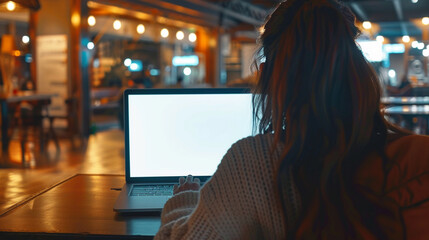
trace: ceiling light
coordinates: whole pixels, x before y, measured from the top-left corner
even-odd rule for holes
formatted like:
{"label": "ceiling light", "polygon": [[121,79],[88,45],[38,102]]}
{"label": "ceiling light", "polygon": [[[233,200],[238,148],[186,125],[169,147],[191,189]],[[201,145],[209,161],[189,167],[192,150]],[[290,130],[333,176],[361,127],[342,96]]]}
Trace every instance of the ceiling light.
{"label": "ceiling light", "polygon": [[188,37],[189,41],[191,42],[195,42],[197,39],[197,37],[195,33],[190,33]]}
{"label": "ceiling light", "polygon": [[190,67],[185,67],[183,71],[184,75],[188,76],[191,75],[192,71]]}
{"label": "ceiling light", "polygon": [[160,33],[163,38],[167,38],[169,36],[169,32],[168,29],[164,28],[163,28]]}
{"label": "ceiling light", "polygon": [[417,3],[419,1],[417,0],[411,0],[412,3]]}
{"label": "ceiling light", "polygon": [[16,6],[15,2],[11,1],[10,1],[8,2],[7,2],[6,6],[7,10],[11,11],[15,10]]}
{"label": "ceiling light", "polygon": [[392,69],[388,71],[388,73],[389,77],[394,78],[396,75],[396,71]]}
{"label": "ceiling light", "polygon": [[126,58],[124,61],[124,65],[127,67],[129,67],[131,65],[132,61],[130,58]]}
{"label": "ceiling light", "polygon": [[93,42],[88,42],[87,47],[89,50],[95,49],[94,48],[95,46]]}
{"label": "ceiling light", "polygon": [[25,44],[29,43],[30,39],[29,36],[24,35],[22,38],[22,42]]}
{"label": "ceiling light", "polygon": [[113,28],[116,30],[119,30],[121,28],[121,24],[122,25],[120,20],[115,20],[113,24]]}
{"label": "ceiling light", "polygon": [[429,25],[429,17],[423,17],[422,19],[422,23],[425,25]]}
{"label": "ceiling light", "polygon": [[143,34],[145,31],[145,26],[143,24],[139,24],[137,27],[137,31],[139,34]]}
{"label": "ceiling light", "polygon": [[371,29],[372,25],[371,22],[367,21],[364,21],[363,24],[363,28],[366,29]]}
{"label": "ceiling light", "polygon": [[407,35],[406,35],[402,37],[402,41],[406,43],[408,43],[410,41],[410,37]]}
{"label": "ceiling light", "polygon": [[380,35],[376,37],[376,41],[382,43],[384,42],[384,37]]}
{"label": "ceiling light", "polygon": [[179,40],[183,40],[184,39],[184,35],[183,31],[178,31],[176,34],[176,38]]}
{"label": "ceiling light", "polygon": [[96,20],[94,16],[89,16],[87,22],[88,20],[88,25],[90,26],[94,26],[96,24]]}

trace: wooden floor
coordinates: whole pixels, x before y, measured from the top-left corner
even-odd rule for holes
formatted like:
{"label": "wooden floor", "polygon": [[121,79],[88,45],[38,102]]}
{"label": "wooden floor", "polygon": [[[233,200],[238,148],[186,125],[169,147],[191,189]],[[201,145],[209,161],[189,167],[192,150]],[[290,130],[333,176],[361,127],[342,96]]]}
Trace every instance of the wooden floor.
{"label": "wooden floor", "polygon": [[102,132],[91,135],[87,142],[82,143],[80,148],[75,146],[73,149],[71,142],[67,139],[60,139],[60,151],[57,151],[53,143],[49,143],[46,154],[39,154],[37,149],[30,143],[26,151],[26,159],[28,159],[23,168],[21,157],[21,150],[17,141],[11,141],[8,155],[2,157],[0,171],[0,216],[15,205],[31,197],[45,189],[58,183],[78,173],[115,174],[124,174],[124,137],[122,131],[115,129]]}

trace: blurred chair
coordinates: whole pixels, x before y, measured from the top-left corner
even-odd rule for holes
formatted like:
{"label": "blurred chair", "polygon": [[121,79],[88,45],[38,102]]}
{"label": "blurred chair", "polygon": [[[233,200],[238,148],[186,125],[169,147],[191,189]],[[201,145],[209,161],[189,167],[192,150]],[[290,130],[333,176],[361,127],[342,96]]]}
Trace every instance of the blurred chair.
{"label": "blurred chair", "polygon": [[50,120],[49,121],[49,129],[51,129],[49,132],[53,134],[52,137],[58,140],[57,131],[54,131],[54,126],[55,120],[59,119],[63,119],[67,122],[67,126],[64,134],[66,138],[69,138],[72,148],[76,148],[75,141],[76,136],[80,139],[78,122],[78,103],[77,98],[73,97],[65,99],[66,109],[66,114],[64,115],[59,115],[47,114],[45,117]]}
{"label": "blurred chair", "polygon": [[[25,168],[29,162],[27,161],[26,156],[27,151],[29,155],[34,154],[33,150],[34,146],[38,144],[41,153],[45,153],[47,144],[52,138],[56,147],[57,151],[59,151],[59,143],[57,139],[53,128],[45,129],[43,122],[47,116],[48,110],[47,106],[49,105],[50,101],[35,101],[31,102],[23,102],[18,105],[13,116],[14,120],[12,126],[12,135],[13,133],[13,129],[18,129],[19,133],[19,139],[21,150],[21,156],[22,164]],[[31,146],[31,149],[27,149],[27,145]],[[27,159],[31,161],[33,159]]]}

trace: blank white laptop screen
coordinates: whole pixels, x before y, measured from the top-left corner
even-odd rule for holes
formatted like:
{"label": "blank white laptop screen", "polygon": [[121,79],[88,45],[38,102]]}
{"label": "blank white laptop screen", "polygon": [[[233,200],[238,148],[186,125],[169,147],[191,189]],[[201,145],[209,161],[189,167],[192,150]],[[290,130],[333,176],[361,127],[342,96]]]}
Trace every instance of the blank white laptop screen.
{"label": "blank white laptop screen", "polygon": [[233,143],[245,137],[252,135],[252,94],[168,94],[158,95],[154,94],[142,95],[128,95],[129,113],[129,141],[130,177],[148,177],[181,176],[190,174],[197,176],[211,176],[216,170],[222,158]]}

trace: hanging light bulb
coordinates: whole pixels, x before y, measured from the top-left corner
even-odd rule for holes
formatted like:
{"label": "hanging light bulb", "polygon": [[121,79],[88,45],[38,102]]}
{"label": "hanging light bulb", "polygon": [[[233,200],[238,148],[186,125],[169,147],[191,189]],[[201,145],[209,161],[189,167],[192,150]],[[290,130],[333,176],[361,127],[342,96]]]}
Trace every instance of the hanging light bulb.
{"label": "hanging light bulb", "polygon": [[137,31],[139,34],[143,34],[145,31],[145,26],[143,24],[139,24],[137,27]]}
{"label": "hanging light bulb", "polygon": [[372,26],[371,22],[367,21],[364,21],[363,24],[363,28],[368,30],[371,29]]}
{"label": "hanging light bulb", "polygon": [[14,11],[16,7],[16,6],[15,2],[11,1],[7,2],[6,6],[7,10],[12,11]]}
{"label": "hanging light bulb", "polygon": [[92,16],[89,16],[87,22],[88,20],[88,25],[90,26],[94,26],[96,24],[96,20],[94,16],[90,15]]}
{"label": "hanging light bulb", "polygon": [[197,37],[195,33],[190,33],[188,37],[189,41],[191,42],[195,42],[197,39]]}
{"label": "hanging light bulb", "polygon": [[168,29],[164,28],[163,28],[160,33],[163,38],[167,38],[169,36],[169,32]]}
{"label": "hanging light bulb", "polygon": [[183,40],[184,39],[184,35],[183,31],[178,31],[176,34],[176,38],[179,40]]}
{"label": "hanging light bulb", "polygon": [[384,37],[380,35],[376,37],[376,41],[382,43],[384,42]]}
{"label": "hanging light bulb", "polygon": [[425,25],[429,25],[429,17],[423,17],[422,19],[422,23]]}
{"label": "hanging light bulb", "polygon": [[29,43],[30,39],[29,36],[25,35],[22,37],[22,42],[25,44]]}
{"label": "hanging light bulb", "polygon": [[120,20],[115,20],[113,24],[113,28],[116,30],[119,30],[120,29],[122,25]]}
{"label": "hanging light bulb", "polygon": [[408,35],[404,35],[402,38],[402,41],[406,43],[410,42],[410,37]]}

